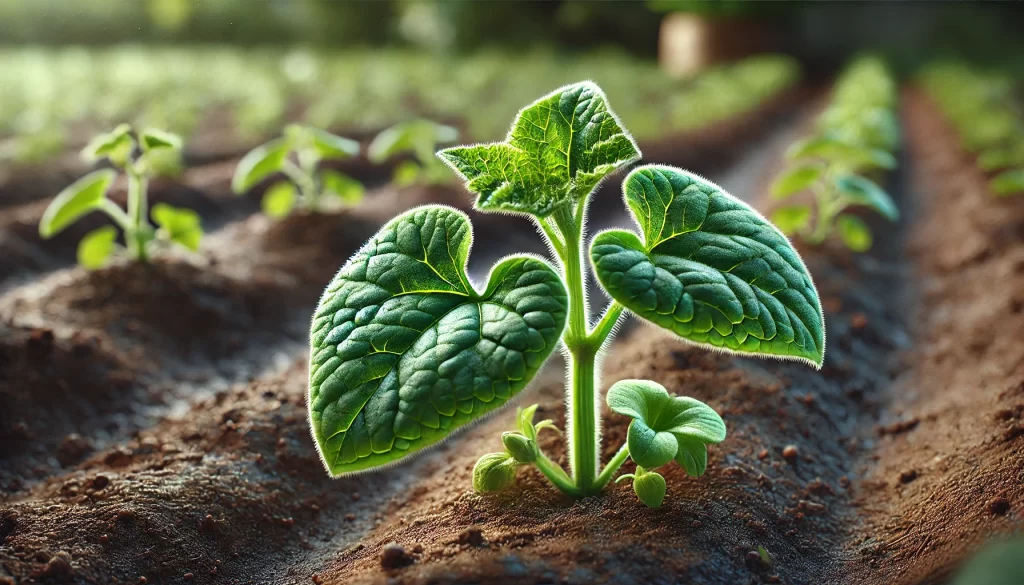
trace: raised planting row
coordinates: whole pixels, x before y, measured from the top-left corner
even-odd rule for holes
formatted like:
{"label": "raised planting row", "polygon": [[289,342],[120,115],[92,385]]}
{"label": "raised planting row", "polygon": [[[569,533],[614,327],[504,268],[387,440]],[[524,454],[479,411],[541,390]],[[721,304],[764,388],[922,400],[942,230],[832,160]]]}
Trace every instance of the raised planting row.
{"label": "raised planting row", "polygon": [[899,211],[890,197],[878,184],[885,171],[894,169],[897,163],[894,154],[899,145],[900,138],[896,112],[898,98],[894,79],[880,59],[863,56],[850,64],[838,80],[827,107],[817,120],[814,133],[793,145],[786,155],[792,165],[776,178],[772,186],[772,196],[781,201],[808,192],[814,197],[811,203],[783,206],[773,212],[772,218],[785,233],[798,236],[808,244],[819,245],[835,231],[846,246],[858,253],[871,249],[873,239],[871,230],[863,220],[851,211],[857,207],[867,207],[891,222],[899,220]]}
{"label": "raised planting row", "polygon": [[256,139],[269,137],[288,120],[355,133],[375,131],[414,116],[461,121],[473,139],[498,139],[505,128],[499,120],[510,119],[521,105],[551,87],[588,77],[599,80],[620,104],[620,112],[642,139],[709,124],[748,110],[793,85],[799,77],[797,64],[785,57],[758,57],[712,70],[692,79],[676,80],[668,77],[653,64],[614,54],[572,57],[540,52],[529,56],[486,53],[450,59],[423,53],[378,50],[324,53],[302,50],[185,49],[124,47],[109,49],[9,49],[0,51],[5,66],[0,74],[0,134],[10,138],[0,149],[0,157],[39,161],[84,143],[81,129],[94,132],[125,121],[164,128],[190,139],[194,150],[189,156],[230,156]]}
{"label": "raised planting row", "polygon": [[1003,196],[1024,194],[1024,110],[1015,91],[1013,79],[1008,76],[985,72],[963,64],[949,63],[929,66],[920,74],[921,82],[957,131],[961,145],[974,159],[979,168],[990,175],[989,186],[994,195]]}

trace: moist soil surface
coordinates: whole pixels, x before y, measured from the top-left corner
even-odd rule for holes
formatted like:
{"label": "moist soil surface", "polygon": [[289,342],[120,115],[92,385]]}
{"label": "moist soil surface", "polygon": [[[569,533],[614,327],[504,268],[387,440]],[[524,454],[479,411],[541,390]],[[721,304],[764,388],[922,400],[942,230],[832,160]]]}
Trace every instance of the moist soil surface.
{"label": "moist soil surface", "polygon": [[[1024,209],[1013,200],[995,201],[931,103],[915,90],[904,94],[905,149],[900,170],[888,183],[904,215],[894,228],[865,215],[877,234],[871,254],[853,255],[836,246],[802,250],[826,309],[828,354],[821,372],[794,363],[753,360],[699,350],[629,321],[603,361],[603,388],[623,378],[648,378],[713,405],[728,423],[729,439],[711,449],[708,474],[693,480],[675,465],[666,467],[668,496],[662,509],[647,510],[624,483],[580,502],[560,496],[534,469],[520,469],[514,490],[483,498],[470,490],[471,468],[481,454],[500,449],[499,433],[513,426],[510,408],[407,463],[375,473],[335,480],[326,477],[309,436],[305,405],[308,320],[322,288],[359,245],[395,213],[431,201],[468,209],[469,197],[456,187],[379,188],[359,207],[331,215],[296,215],[275,223],[257,214],[258,193],[239,199],[228,193],[231,161],[191,169],[179,182],[154,187],[154,195],[199,209],[210,233],[199,256],[164,255],[150,267],[119,263],[92,274],[72,266],[75,243],[42,242],[29,230],[46,204],[31,198],[0,210],[0,237],[15,233],[22,248],[3,248],[0,334],[0,583],[675,583],[940,584],[984,540],[1018,529],[1024,509],[1024,292]],[[770,206],[765,187],[781,163],[781,152],[816,109],[805,94],[704,133],[651,146],[659,160],[712,177],[763,210]],[[520,218],[471,214],[477,235],[470,270],[479,279],[493,260],[512,251],[545,252],[531,225]],[[562,365],[556,358],[519,402],[540,404],[539,417],[564,420]],[[601,190],[591,210],[594,227],[626,223],[613,180]],[[603,413],[604,460],[624,441],[628,419]],[[554,460],[565,463],[563,440],[547,431],[541,445]],[[745,150],[758,152],[756,165],[729,168]],[[734,151],[696,148],[693,144],[747,145]]]}

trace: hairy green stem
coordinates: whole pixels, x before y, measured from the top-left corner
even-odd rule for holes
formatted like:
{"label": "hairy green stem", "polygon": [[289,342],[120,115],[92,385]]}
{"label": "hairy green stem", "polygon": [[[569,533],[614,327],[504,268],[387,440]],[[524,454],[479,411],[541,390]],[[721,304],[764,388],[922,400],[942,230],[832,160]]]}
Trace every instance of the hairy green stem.
{"label": "hairy green stem", "polygon": [[624,309],[624,307],[616,301],[613,301],[607,308],[601,319],[588,336],[588,340],[596,350],[600,350],[609,337]]}
{"label": "hairy green stem", "polygon": [[562,492],[571,496],[578,497],[583,494],[574,484],[572,480],[561,467],[553,462],[542,452],[534,463],[544,476]]}
{"label": "hairy green stem", "polygon": [[594,490],[599,491],[603,489],[625,462],[629,455],[629,450],[628,443],[622,445],[618,451],[604,468],[594,483]]}

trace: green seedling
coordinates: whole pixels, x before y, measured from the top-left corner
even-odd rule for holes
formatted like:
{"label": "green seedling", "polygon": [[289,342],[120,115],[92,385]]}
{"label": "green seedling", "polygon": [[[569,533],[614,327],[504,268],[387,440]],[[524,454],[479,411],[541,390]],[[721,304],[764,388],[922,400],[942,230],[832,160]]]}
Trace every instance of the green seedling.
{"label": "green seedling", "polygon": [[[657,383],[644,380],[620,380],[607,393],[611,410],[631,419],[627,441],[602,469],[600,463],[599,359],[625,310],[690,342],[714,350],[798,360],[820,367],[824,356],[824,323],[818,295],[804,264],[783,234],[746,204],[694,174],[673,167],[652,165],[635,169],[624,179],[624,197],[637,229],[601,231],[584,246],[588,202],[604,177],[640,158],[640,152],[594,83],[584,82],[560,88],[521,110],[504,142],[447,148],[437,154],[467,181],[478,211],[519,214],[535,222],[558,263],[518,253],[495,264],[484,287],[473,285],[465,272],[473,235],[468,216],[454,209],[430,204],[409,211],[391,220],[342,267],[323,294],[312,320],[309,401],[311,430],[327,471],[334,477],[384,466],[415,454],[515,399],[560,345],[567,362],[567,432],[570,472],[544,454],[536,435],[553,422],[533,423],[536,405],[519,411],[515,430],[502,434],[503,451],[484,456],[474,469],[474,489],[492,493],[514,484],[516,467],[534,466],[567,496],[584,497],[601,492],[631,455],[639,467],[632,477],[635,491],[645,504],[659,506],[665,490],[655,469],[676,460],[692,477],[702,475],[707,465],[707,445],[725,440],[726,426],[714,409],[692,398],[675,397]],[[613,299],[599,320],[590,322],[586,288],[587,258],[601,288]]]}
{"label": "green seedling", "polygon": [[[151,224],[148,200],[148,180],[156,173],[151,162],[158,153],[169,150],[181,150],[181,138],[167,132],[150,128],[134,133],[129,125],[123,123],[111,132],[96,136],[82,152],[84,158],[91,162],[105,160],[127,176],[127,209],[123,209],[107,196],[118,174],[114,169],[105,168],[89,173],[59,193],[45,211],[39,225],[40,236],[50,239],[85,215],[95,211],[106,213],[123,233],[125,244],[124,249],[131,258],[147,263],[154,249],[176,244],[192,251],[197,251],[203,234],[198,213],[161,203],[154,206],[151,213],[155,226]],[[106,225],[89,232],[79,243],[77,255],[79,263],[89,269],[97,269],[105,265],[113,255],[122,249],[117,243],[118,230],[114,226]]]}
{"label": "green seedling", "polygon": [[820,133],[794,144],[786,154],[792,165],[778,177],[771,187],[773,197],[784,200],[807,190],[813,194],[813,205],[802,204],[781,207],[772,214],[772,220],[786,234],[797,235],[812,245],[821,244],[834,230],[847,247],[856,252],[865,252],[872,246],[873,236],[869,227],[857,216],[846,212],[856,207],[869,208],[892,222],[899,220],[899,211],[892,199],[869,175],[896,168],[896,161],[891,152],[899,143],[899,131],[892,110],[895,92],[894,85],[883,65],[875,59],[865,58],[854,62],[837,84],[832,103],[819,120]]}
{"label": "green seedling", "polygon": [[458,138],[458,132],[455,128],[423,119],[417,119],[396,124],[377,135],[368,147],[368,156],[371,162],[379,164],[394,156],[409,153],[414,159],[401,161],[394,170],[393,181],[397,186],[402,187],[417,183],[430,185],[444,183],[451,180],[451,172],[435,155],[438,146],[455,142]]}
{"label": "green seedling", "polygon": [[288,216],[297,208],[310,212],[323,212],[340,207],[357,205],[363,198],[364,186],[358,181],[336,170],[320,168],[320,163],[326,160],[340,160],[359,155],[359,143],[309,126],[289,125],[282,136],[256,148],[245,155],[239,163],[232,181],[232,189],[237,194],[244,194],[272,175],[282,173],[287,179],[270,184],[262,197],[262,210],[270,217],[277,219]]}

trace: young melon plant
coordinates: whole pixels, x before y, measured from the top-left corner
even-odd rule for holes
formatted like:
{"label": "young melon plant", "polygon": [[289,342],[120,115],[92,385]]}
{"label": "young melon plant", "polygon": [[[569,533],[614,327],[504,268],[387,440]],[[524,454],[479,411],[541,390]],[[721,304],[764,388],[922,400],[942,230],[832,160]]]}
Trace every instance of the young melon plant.
{"label": "young melon plant", "polygon": [[[567,361],[567,430],[570,471],[550,459],[538,446],[537,434],[553,422],[533,423],[536,405],[519,411],[516,430],[502,434],[503,451],[484,456],[474,468],[473,483],[477,492],[494,492],[513,484],[517,467],[534,466],[565,494],[580,498],[601,492],[629,457],[637,464],[632,485],[644,504],[658,506],[667,488],[657,469],[674,460],[695,478],[705,472],[708,446],[726,439],[726,425],[714,410],[698,400],[673,395],[654,380],[619,380],[606,394],[610,410],[631,419],[627,441],[602,469],[598,360],[625,310],[684,339],[710,349],[798,360],[820,367],[824,354],[824,323],[818,295],[806,268],[783,234],[746,204],[706,180],[676,167],[653,165],[636,168],[624,180],[624,199],[636,222],[636,230],[609,229],[594,236],[585,250],[587,206],[604,177],[640,158],[638,147],[613,113],[599,87],[587,81],[558,89],[521,110],[504,142],[447,148],[438,153],[477,195],[476,210],[524,215],[536,223],[558,262],[524,254],[508,256],[493,267],[484,286],[472,284],[465,270],[473,237],[469,217],[454,209],[433,204],[413,209],[391,220],[340,269],[321,299],[312,321],[309,402],[311,429],[327,471],[335,476],[368,470],[407,458],[515,399],[559,345]],[[595,323],[589,319],[586,280],[588,261],[602,289],[614,300]]]}
{"label": "young melon plant", "polygon": [[435,155],[438,146],[455,142],[458,137],[458,132],[455,128],[424,119],[416,119],[397,124],[379,133],[368,147],[368,156],[370,161],[379,164],[396,155],[411,153],[415,159],[402,161],[396,168],[393,175],[393,182],[400,187],[418,183],[430,185],[443,183],[451,180],[451,173],[447,168]]}
{"label": "young melon plant", "polygon": [[320,168],[320,162],[327,160],[340,160],[359,155],[359,143],[310,126],[288,125],[282,136],[258,147],[246,154],[239,163],[232,181],[232,189],[238,195],[244,194],[268,177],[277,173],[283,174],[288,179],[274,182],[263,195],[262,208],[267,215],[276,219],[288,216],[297,208],[310,212],[323,212],[340,207],[357,205],[363,199],[364,187],[360,182],[336,170]]}
{"label": "young melon plant", "polygon": [[853,251],[862,252],[871,248],[873,238],[870,229],[860,218],[846,211],[858,206],[872,209],[890,221],[898,221],[899,211],[891,198],[870,176],[897,166],[893,153],[899,142],[899,130],[893,109],[896,101],[895,84],[883,64],[875,58],[863,58],[853,62],[837,83],[831,104],[819,119],[819,133],[794,144],[786,154],[793,164],[777,178],[771,189],[773,197],[784,199],[805,191],[812,192],[814,205],[792,205],[778,208],[771,218],[786,234],[796,234],[810,244],[821,244],[835,229],[843,242]]}
{"label": "young melon plant", "polygon": [[[122,124],[111,132],[99,135],[83,150],[83,157],[90,162],[105,160],[127,176],[127,209],[123,209],[108,197],[109,190],[118,174],[117,170],[106,168],[92,172],[78,180],[58,194],[45,211],[39,225],[40,236],[50,239],[85,215],[94,211],[106,213],[117,226],[106,225],[89,232],[79,243],[77,254],[79,263],[89,269],[97,269],[105,265],[114,254],[122,250],[139,262],[148,262],[154,249],[177,244],[192,251],[197,251],[203,234],[198,214],[191,210],[160,203],[154,206],[151,214],[156,226],[151,225],[148,201],[148,181],[156,172],[152,163],[153,157],[166,150],[180,150],[182,146],[180,137],[150,127],[134,134],[129,124]],[[123,248],[117,244],[118,228],[123,232],[125,244]]]}
{"label": "young melon plant", "polygon": [[927,67],[921,76],[923,83],[958,133],[963,147],[969,152],[976,155],[976,164],[990,175],[989,185],[993,194],[1003,196],[1024,194],[1024,119],[1015,98],[1013,85],[1008,77],[978,72],[961,64],[938,64]]}

